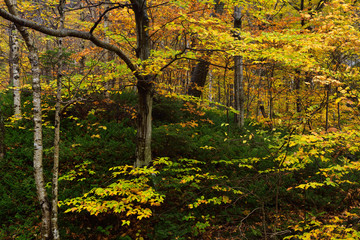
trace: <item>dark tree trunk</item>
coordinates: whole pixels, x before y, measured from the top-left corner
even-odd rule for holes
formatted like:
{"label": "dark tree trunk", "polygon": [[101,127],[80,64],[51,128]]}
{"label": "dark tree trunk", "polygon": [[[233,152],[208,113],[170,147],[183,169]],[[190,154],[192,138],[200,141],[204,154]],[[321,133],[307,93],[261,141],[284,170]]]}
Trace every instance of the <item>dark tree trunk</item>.
{"label": "dark tree trunk", "polygon": [[202,88],[205,86],[206,80],[208,73],[210,64],[209,62],[202,59],[201,58],[197,65],[193,68],[191,76],[190,84],[188,90],[188,94],[195,97],[200,97],[202,93]]}
{"label": "dark tree trunk", "polygon": [[326,132],[329,128],[329,97],[331,89],[331,85],[330,82],[327,86],[326,84],[326,115],[325,130]]}
{"label": "dark tree trunk", "polygon": [[1,107],[0,110],[0,159],[1,161],[4,157],[6,153],[5,138],[5,130],[3,114]]}
{"label": "dark tree trunk", "polygon": [[[155,79],[150,75],[145,76],[141,74],[137,74],[137,86],[139,101],[137,121],[138,125],[137,130],[137,142],[135,167],[140,167],[149,165],[152,159],[151,150],[152,122],[152,114],[153,92],[154,87],[152,81]],[[149,58],[150,54],[150,41],[148,32],[149,24],[149,19],[146,11],[147,7],[146,0],[132,0],[133,8],[135,15],[137,35],[137,57],[143,61]]]}
{"label": "dark tree trunk", "polygon": [[[204,59],[200,59],[198,63],[196,65],[192,70],[190,83],[187,91],[188,95],[196,97],[201,97],[203,87],[205,86],[206,80],[208,73],[210,64],[211,63]],[[214,11],[215,12],[210,15],[213,17],[217,17],[223,13],[224,9],[224,3],[219,0],[215,0]],[[210,52],[207,54],[211,54]]]}

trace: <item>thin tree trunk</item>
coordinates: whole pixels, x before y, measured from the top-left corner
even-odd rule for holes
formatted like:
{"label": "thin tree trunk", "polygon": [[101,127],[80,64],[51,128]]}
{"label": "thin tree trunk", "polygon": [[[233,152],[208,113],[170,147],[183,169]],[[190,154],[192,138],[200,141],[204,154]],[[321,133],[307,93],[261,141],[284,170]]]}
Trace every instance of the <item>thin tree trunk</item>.
{"label": "thin tree trunk", "polygon": [[[58,59],[60,59],[58,64],[57,75],[57,89],[55,111],[55,120],[54,127],[55,125],[54,134],[54,152],[52,176],[52,193],[51,216],[51,226],[52,236],[54,240],[60,240],[60,235],[58,225],[58,187],[59,165],[60,141],[60,125],[61,121],[60,117],[61,105],[61,97],[63,70],[64,65],[63,58],[63,39],[59,37],[58,42],[58,50],[59,48]],[[60,21],[59,28],[63,30],[65,20],[64,9],[66,0],[59,0],[58,10],[60,17]]]}
{"label": "thin tree trunk", "polygon": [[[19,49],[18,32],[17,32],[15,24],[12,23],[10,29],[11,30],[10,37],[10,48],[11,54],[10,52],[11,60],[11,69],[12,73],[10,75],[11,78],[10,81],[13,88],[14,112],[14,117],[17,119],[21,119],[22,116],[21,111],[21,97],[20,86],[21,88],[20,81],[20,77],[19,56]],[[14,7],[16,7],[16,1],[13,1]]]}
{"label": "thin tree trunk", "polygon": [[[110,43],[109,35],[108,30],[110,26],[110,22],[108,14],[110,13],[107,13],[104,17],[104,26],[105,38],[105,42]],[[109,94],[109,90],[115,86],[115,79],[107,79],[105,83],[106,95],[107,97],[111,96]],[[113,53],[110,51],[106,50],[105,57],[105,61],[108,62],[112,61],[113,59]],[[109,5],[110,1],[108,0],[105,1],[106,5],[105,10],[109,9]],[[107,71],[110,71],[110,68],[108,68]]]}
{"label": "thin tree trunk", "polygon": [[61,84],[62,78],[60,65],[59,67],[57,79],[57,86],[56,103],[55,108],[54,141],[54,151],[52,177],[52,202],[51,207],[52,205],[51,212],[51,229],[54,240],[59,240],[60,238],[58,226],[58,186],[59,164],[60,138],[60,110],[61,94],[62,82]]}
{"label": "thin tree trunk", "polygon": [[301,110],[301,105],[300,88],[300,79],[299,75],[300,73],[299,71],[295,71],[297,72],[297,76],[295,78],[295,85],[294,87],[296,95],[296,112],[299,113],[300,113],[302,109]]}
{"label": "thin tree trunk", "polygon": [[209,71],[209,97],[208,95],[209,102],[212,102],[213,99],[212,92],[213,76],[211,71]]}
{"label": "thin tree trunk", "polygon": [[341,113],[340,106],[340,102],[338,102],[337,105],[337,109],[338,115],[337,113],[338,119],[337,117],[338,124],[338,128],[341,132]]}
{"label": "thin tree trunk", "polygon": [[[242,56],[235,56],[234,59],[234,89],[235,105],[235,109],[240,112],[236,116],[236,122],[239,128],[244,126],[244,102],[245,100],[243,82],[243,61]],[[235,7],[234,10],[234,28],[239,30],[240,28],[241,30],[241,8],[239,7]],[[240,32],[236,32],[236,38],[240,39]]]}
{"label": "thin tree trunk", "polygon": [[325,130],[326,132],[329,128],[329,97],[331,89],[331,84],[329,83],[326,87],[326,115]]}
{"label": "thin tree trunk", "polygon": [[2,159],[4,158],[6,153],[5,140],[5,130],[3,114],[1,107],[0,108],[0,160],[4,160]]}
{"label": "thin tree trunk", "polygon": [[[37,196],[40,206],[42,215],[41,218],[41,239],[50,239],[51,235],[51,220],[50,207],[45,187],[43,168],[43,150],[42,127],[42,120],[41,97],[40,74],[38,54],[34,42],[26,28],[19,25],[15,25],[22,36],[27,46],[29,53],[28,57],[30,62],[32,71],[33,99],[33,103],[34,137],[34,154],[33,159],[34,169],[34,173]],[[10,13],[17,16],[17,12],[13,1],[5,0],[5,2]]]}
{"label": "thin tree trunk", "polygon": [[9,80],[8,82],[11,87],[13,84],[13,55],[12,51],[13,39],[12,32],[13,34],[13,28],[17,29],[16,28],[15,24],[11,22],[9,26],[9,61],[8,59],[9,67]]}

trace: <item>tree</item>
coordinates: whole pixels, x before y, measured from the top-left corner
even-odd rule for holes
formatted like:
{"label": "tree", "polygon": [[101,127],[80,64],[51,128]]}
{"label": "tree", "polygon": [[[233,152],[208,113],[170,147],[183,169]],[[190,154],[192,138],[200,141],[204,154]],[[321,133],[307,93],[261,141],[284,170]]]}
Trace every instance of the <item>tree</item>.
{"label": "tree", "polygon": [[[202,91],[202,89],[205,85],[207,76],[209,71],[210,63],[207,59],[203,57],[198,62],[194,68],[192,69],[190,82],[188,90],[188,94],[195,97],[201,97]],[[223,15],[224,8],[224,4],[225,3],[220,0],[216,0],[215,3],[214,8],[215,12],[211,14],[211,17],[219,17],[222,13]],[[207,52],[207,55],[211,55],[211,52]]]}
{"label": "tree", "polygon": [[8,20],[15,22],[16,24],[31,28],[49,35],[59,37],[74,37],[89,40],[97,46],[113,52],[119,56],[133,73],[137,80],[137,86],[139,98],[138,125],[136,159],[135,165],[139,167],[150,164],[151,158],[151,137],[152,127],[151,116],[152,112],[153,84],[155,75],[151,74],[142,73],[141,68],[145,69],[146,65],[144,64],[136,65],[126,53],[115,45],[103,41],[94,36],[94,31],[105,14],[112,9],[129,7],[133,10],[135,17],[137,40],[136,56],[142,61],[144,61],[148,59],[150,55],[150,43],[148,30],[149,26],[149,18],[147,14],[147,7],[146,0],[132,0],[130,4],[117,4],[103,13],[98,22],[95,22],[89,32],[70,29],[53,29],[29,20],[17,17],[14,13],[9,13],[1,9],[1,16]]}
{"label": "tree", "polygon": [[5,130],[4,121],[3,112],[1,108],[0,109],[0,160],[3,160],[6,153],[5,138]]}
{"label": "tree", "polygon": [[[59,166],[60,144],[60,126],[61,118],[60,120],[61,104],[61,98],[62,82],[64,67],[64,63],[63,56],[64,52],[62,38],[58,39],[59,58],[60,60],[58,64],[57,75],[56,103],[55,107],[54,132],[54,149],[53,166],[52,189],[51,214],[51,228],[52,236],[54,240],[60,240],[60,235],[58,227],[58,186]],[[59,29],[64,29],[65,16],[64,11],[66,0],[60,0],[58,6],[58,10],[60,18],[59,25]]]}
{"label": "tree", "polygon": [[[29,51],[28,57],[31,64],[32,75],[33,97],[33,103],[34,137],[34,155],[33,159],[34,169],[34,174],[37,193],[38,201],[40,204],[42,215],[42,222],[41,231],[43,239],[49,239],[51,235],[50,205],[49,204],[45,187],[44,177],[43,170],[43,153],[42,130],[42,120],[41,97],[40,77],[39,60],[37,50],[34,41],[25,27],[22,26],[15,23],[16,26],[21,35],[24,40]],[[16,2],[7,0],[5,2],[9,11],[13,16],[17,16]]]}
{"label": "tree", "polygon": [[[244,125],[244,106],[245,98],[244,93],[243,72],[243,61],[242,56],[234,56],[234,89],[235,109],[240,112],[236,115],[236,121],[239,127],[243,127]],[[242,17],[241,12],[241,7],[235,6],[234,9],[234,26],[235,30],[234,31],[235,37],[239,39],[240,40],[241,18]]]}
{"label": "tree", "polygon": [[[21,88],[20,81],[20,74],[19,57],[19,53],[20,49],[18,38],[18,33],[16,29],[15,24],[11,23],[10,26],[10,36],[9,40],[10,50],[10,58],[9,56],[10,62],[10,84],[11,84],[13,88],[14,110],[14,116],[17,120],[21,118],[21,101],[20,86]],[[16,0],[13,0],[13,3],[16,8]]]}

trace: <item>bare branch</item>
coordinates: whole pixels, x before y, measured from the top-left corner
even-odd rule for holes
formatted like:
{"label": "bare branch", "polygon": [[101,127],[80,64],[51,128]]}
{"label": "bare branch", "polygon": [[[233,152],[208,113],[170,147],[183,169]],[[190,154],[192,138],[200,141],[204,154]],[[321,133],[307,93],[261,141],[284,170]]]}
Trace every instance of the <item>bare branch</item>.
{"label": "bare branch", "polygon": [[93,34],[93,32],[101,21],[102,19],[106,14],[107,13],[112,10],[119,8],[123,8],[131,6],[131,4],[118,4],[118,5],[107,9],[103,12],[99,18],[94,24],[92,28],[90,30],[90,34]]}
{"label": "bare branch", "polygon": [[138,68],[131,60],[130,57],[125,54],[121,49],[114,45],[108,43],[97,38],[89,32],[85,32],[77,30],[64,28],[65,29],[53,29],[45,26],[26,19],[21,18],[11,14],[3,9],[0,9],[0,16],[7,20],[11,21],[18,25],[30,28],[43,33],[51,36],[62,37],[73,37],[88,40],[95,44],[97,46],[108,50],[118,55],[125,63],[134,74],[137,79],[142,79],[143,77],[137,72]]}

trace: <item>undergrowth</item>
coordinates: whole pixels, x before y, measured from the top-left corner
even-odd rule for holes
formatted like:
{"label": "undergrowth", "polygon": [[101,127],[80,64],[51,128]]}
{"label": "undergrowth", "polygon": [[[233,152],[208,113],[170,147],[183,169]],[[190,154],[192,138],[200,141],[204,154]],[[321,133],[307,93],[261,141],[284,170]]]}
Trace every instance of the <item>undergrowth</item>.
{"label": "undergrowth", "polygon": [[[136,127],[136,97],[131,91],[113,95],[109,99],[97,93],[87,100],[70,106],[63,112],[62,119],[60,183],[59,193],[60,201],[60,228],[63,239],[232,239],[359,239],[359,172],[360,166],[358,162],[360,141],[358,132],[351,129],[325,135],[319,131],[301,135],[301,129],[276,126],[266,126],[266,121],[260,122],[247,120],[244,129],[237,129],[233,122],[233,114],[227,115],[222,107],[209,108],[198,102],[160,96],[155,97],[153,118],[154,124],[152,145],[154,160],[148,168],[134,170]],[[0,163],[2,171],[0,178],[0,211],[0,239],[36,239],[39,234],[40,214],[36,199],[32,168],[32,141],[31,102],[26,100],[30,96],[24,96],[24,119],[14,122],[11,118],[11,97],[4,94],[2,107],[6,120],[6,136],[7,155]],[[52,109],[44,107],[44,153],[46,176],[50,182],[52,154]],[[45,98],[44,106],[51,105],[53,100]]]}

